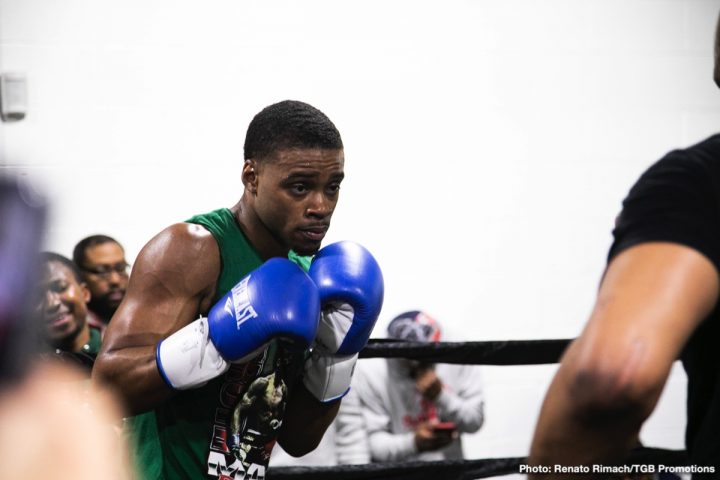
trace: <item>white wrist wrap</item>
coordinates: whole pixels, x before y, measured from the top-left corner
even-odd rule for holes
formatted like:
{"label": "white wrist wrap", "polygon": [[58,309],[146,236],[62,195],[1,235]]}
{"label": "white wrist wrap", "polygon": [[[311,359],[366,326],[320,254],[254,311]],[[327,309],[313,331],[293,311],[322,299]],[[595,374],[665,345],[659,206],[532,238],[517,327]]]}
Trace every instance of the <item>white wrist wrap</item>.
{"label": "white wrist wrap", "polygon": [[308,391],[314,395],[317,399],[324,403],[333,401],[343,397],[349,391],[351,379],[358,356],[358,354],[346,356],[338,356],[323,354],[319,352],[316,348],[305,363],[305,372],[303,382]]}
{"label": "white wrist wrap", "polygon": [[160,372],[165,381],[174,389],[181,390],[199,387],[211,380],[226,372],[229,368],[229,364],[221,356],[209,338],[207,318],[201,317],[158,343],[156,351],[156,361]]}

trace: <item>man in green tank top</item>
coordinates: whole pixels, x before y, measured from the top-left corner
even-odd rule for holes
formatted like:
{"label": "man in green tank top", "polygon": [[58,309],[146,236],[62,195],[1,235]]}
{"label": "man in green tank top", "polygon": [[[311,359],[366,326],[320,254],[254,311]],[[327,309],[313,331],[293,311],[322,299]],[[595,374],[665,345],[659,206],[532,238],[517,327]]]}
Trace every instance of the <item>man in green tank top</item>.
{"label": "man in green tank top", "polygon": [[263,479],[271,450],[277,440],[287,452],[300,456],[314,449],[337,412],[339,401],[322,403],[309,393],[301,380],[305,351],[286,348],[283,342],[274,339],[249,360],[232,364],[227,371],[204,384],[180,391],[170,387],[159,371],[155,352],[158,344],[202,316],[244,277],[272,257],[288,258],[307,270],[329,227],[344,175],[344,157],[342,140],[335,126],[322,112],[302,102],[284,101],[265,108],[251,121],[245,140],[245,158],[241,178],[245,190],[235,206],[206,213],[166,228],[147,243],[136,259],[126,296],[109,325],[93,374],[95,380],[112,385],[120,394],[132,416],[126,420],[126,429],[136,447],[133,456],[141,479],[215,478],[230,479]]}

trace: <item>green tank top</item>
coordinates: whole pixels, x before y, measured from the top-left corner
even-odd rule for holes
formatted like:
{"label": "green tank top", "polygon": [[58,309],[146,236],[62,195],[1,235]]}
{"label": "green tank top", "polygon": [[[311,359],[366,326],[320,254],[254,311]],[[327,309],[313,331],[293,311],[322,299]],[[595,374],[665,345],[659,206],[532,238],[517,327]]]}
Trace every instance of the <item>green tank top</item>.
{"label": "green tank top", "polygon": [[[202,387],[181,392],[153,411],[126,419],[126,428],[139,477],[143,479],[220,478],[224,480],[248,478],[264,478],[270,454],[282,422],[287,397],[300,374],[306,352],[289,351],[274,340],[260,355],[245,363],[232,365],[227,373]],[[186,222],[201,225],[209,231],[218,243],[221,259],[221,270],[213,303],[229,291],[245,276],[264,262],[240,229],[230,209],[220,209],[204,214],[194,216]],[[287,257],[307,271],[312,258],[298,255],[291,251]]]}

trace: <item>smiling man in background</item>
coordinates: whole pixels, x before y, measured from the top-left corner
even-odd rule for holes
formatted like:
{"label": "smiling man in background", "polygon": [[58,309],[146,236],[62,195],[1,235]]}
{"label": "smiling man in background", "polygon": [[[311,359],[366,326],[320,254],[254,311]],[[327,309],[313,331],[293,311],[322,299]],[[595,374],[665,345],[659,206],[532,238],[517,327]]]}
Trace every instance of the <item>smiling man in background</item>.
{"label": "smiling man in background", "polygon": [[100,331],[88,324],[88,316],[87,303],[90,298],[90,292],[83,281],[77,268],[71,260],[59,254],[51,252],[43,252],[40,257],[41,273],[40,281],[37,287],[36,307],[41,326],[41,333],[46,345],[63,352],[84,353],[93,356],[99,351],[101,342]]}

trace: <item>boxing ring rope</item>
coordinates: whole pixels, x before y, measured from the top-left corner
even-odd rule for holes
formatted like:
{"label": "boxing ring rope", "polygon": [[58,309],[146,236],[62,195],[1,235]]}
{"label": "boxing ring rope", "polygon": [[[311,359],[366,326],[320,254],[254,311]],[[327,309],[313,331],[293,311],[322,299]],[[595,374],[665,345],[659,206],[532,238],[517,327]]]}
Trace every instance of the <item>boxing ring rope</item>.
{"label": "boxing ring rope", "polygon": [[[471,480],[518,473],[520,465],[527,463],[526,457],[510,457],[475,460],[435,461],[389,462],[360,465],[348,465],[329,467],[271,467],[265,477],[269,480],[434,480]],[[661,463],[667,466],[686,466],[688,461],[685,451],[641,447],[633,451],[626,461],[619,465],[655,465]]]}
{"label": "boxing ring rope", "polygon": [[[565,349],[571,343],[572,339],[463,342],[440,342],[434,343],[408,342],[390,339],[370,339],[369,343],[359,354],[359,358],[406,358],[438,363],[508,366],[513,365],[537,365],[558,363]],[[326,467],[290,466],[268,468],[267,480],[421,480],[471,480],[519,473],[520,466],[527,463],[527,457],[509,457],[471,460],[391,462]],[[632,451],[626,460],[618,465],[648,465],[687,466],[688,460],[686,451],[641,447]]]}
{"label": "boxing ring rope", "polygon": [[409,342],[387,339],[370,339],[369,343],[360,353],[359,358],[388,357],[401,357],[437,363],[468,364],[481,365],[533,365],[558,363],[559,359],[571,340],[534,340],[467,342],[439,342],[435,343]]}

